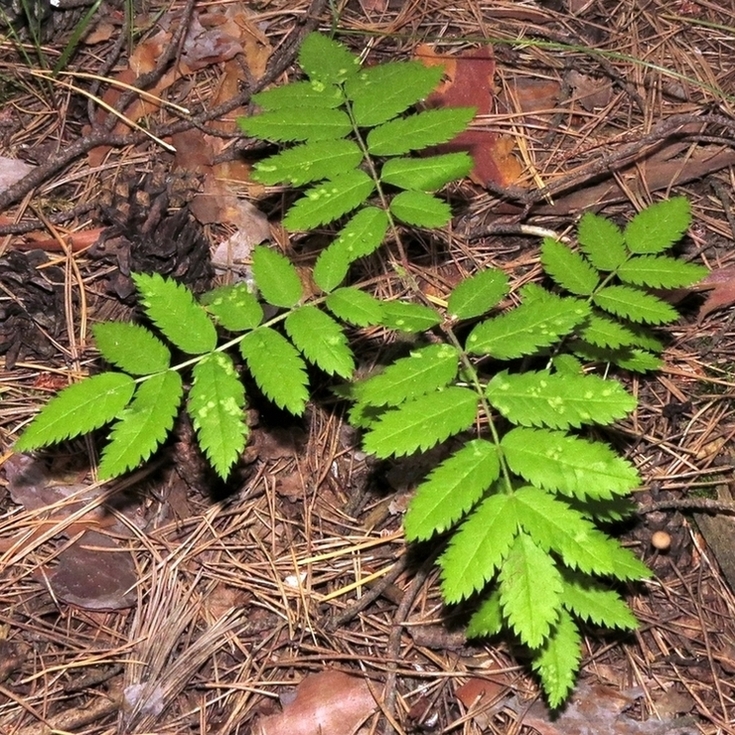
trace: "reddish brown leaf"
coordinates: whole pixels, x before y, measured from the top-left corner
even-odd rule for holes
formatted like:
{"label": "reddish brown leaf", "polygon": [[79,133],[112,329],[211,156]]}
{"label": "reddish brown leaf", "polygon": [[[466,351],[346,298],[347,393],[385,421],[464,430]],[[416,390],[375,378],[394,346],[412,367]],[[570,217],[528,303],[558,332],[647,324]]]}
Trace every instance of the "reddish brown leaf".
{"label": "reddish brown leaf", "polygon": [[[428,107],[475,107],[478,115],[486,115],[494,111],[493,77],[496,69],[492,47],[487,46],[469,51],[459,56],[449,56],[438,54],[430,46],[422,45],[417,49],[416,57],[427,66],[443,65],[445,69],[445,82],[425,101]],[[437,147],[440,152],[468,151],[475,160],[471,179],[482,186],[488,183],[504,186],[516,183],[523,169],[511,152],[514,146],[512,139],[487,130],[473,128],[462,133],[449,142]]]}
{"label": "reddish brown leaf", "polygon": [[364,721],[374,712],[377,706],[365,680],[337,671],[327,671],[307,676],[296,688],[295,698],[284,706],[280,714],[263,718],[256,724],[255,735],[353,735]]}
{"label": "reddish brown leaf", "polygon": [[714,270],[703,279],[699,285],[704,288],[710,288],[711,290],[707,298],[700,308],[699,315],[700,320],[713,311],[735,304],[735,266],[728,267]]}

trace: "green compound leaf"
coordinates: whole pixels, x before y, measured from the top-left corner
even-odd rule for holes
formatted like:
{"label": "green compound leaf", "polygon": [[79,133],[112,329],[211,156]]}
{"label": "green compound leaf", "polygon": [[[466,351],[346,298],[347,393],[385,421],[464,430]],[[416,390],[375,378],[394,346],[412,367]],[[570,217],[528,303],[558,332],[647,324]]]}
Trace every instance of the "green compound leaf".
{"label": "green compound leaf", "polygon": [[305,305],[291,312],[285,320],[285,329],[294,344],[308,360],[330,375],[336,374],[346,379],[351,378],[355,368],[353,356],[342,328],[334,319],[313,305]]}
{"label": "green compound leaf", "polygon": [[237,332],[253,329],[260,324],[264,316],[262,307],[256,298],[249,290],[245,283],[239,283],[219,287],[202,295],[200,301],[225,329]]}
{"label": "green compound leaf", "polygon": [[505,457],[511,470],[535,486],[583,499],[603,499],[628,493],[640,484],[640,479],[633,465],[619,456],[605,444],[588,441],[556,431],[517,427],[513,429],[504,436],[501,443]]}
{"label": "green compound leaf", "polygon": [[313,273],[314,282],[324,291],[329,292],[343,281],[352,262],[373,252],[382,244],[389,226],[389,220],[385,211],[376,207],[368,206],[357,212],[344,227],[335,241],[319,255]]}
{"label": "green compound leaf", "polygon": [[117,418],[131,399],[135,388],[135,382],[129,375],[117,372],[105,372],[83,380],[64,389],[50,401],[34,419],[14,445],[15,452],[27,451],[57,443],[66,439],[88,433]]}
{"label": "green compound leaf", "polygon": [[223,353],[217,352],[206,356],[193,367],[193,382],[190,390],[187,409],[197,434],[198,443],[219,476],[225,479],[244,448],[248,431],[244,413],[245,391],[231,358]]}
{"label": "green compound leaf", "polygon": [[631,286],[614,285],[601,288],[593,297],[594,303],[602,309],[617,316],[636,322],[655,324],[661,324],[675,321],[679,315],[674,307],[653,295]]}
{"label": "green compound leaf", "polygon": [[360,327],[376,326],[382,322],[383,316],[382,303],[371,295],[357,288],[351,287],[344,287],[333,292],[326,298],[326,305],[335,316],[353,325]]}
{"label": "green compound leaf", "polygon": [[449,387],[441,391],[422,396],[412,401],[405,402],[396,408],[382,414],[364,436],[364,449],[380,458],[410,454],[418,450],[424,451],[471,426],[476,417],[478,397],[474,391],[459,387]]}
{"label": "green compound leaf", "polygon": [[290,108],[283,108],[248,117],[240,117],[237,121],[239,127],[246,135],[276,142],[315,141],[334,140],[344,138],[352,131],[352,124],[349,117],[344,111],[337,109],[326,109],[322,106],[316,105],[312,107],[301,106]]}
{"label": "green compound leaf", "polygon": [[169,349],[154,335],[147,329],[139,325],[126,322],[104,322],[93,326],[92,330],[97,346],[105,360],[127,372],[136,375],[145,375],[165,370],[169,367],[171,356]]}
{"label": "green compound leaf", "polygon": [[561,610],[558,621],[553,627],[550,634],[540,649],[536,651],[531,665],[539,676],[544,691],[552,708],[558,707],[565,701],[573,687],[580,664],[582,652],[581,639],[578,629],[574,621],[566,610]]}
{"label": "green compound leaf", "polygon": [[350,140],[312,141],[290,148],[256,163],[252,178],[268,186],[283,182],[291,186],[299,186],[343,173],[356,168],[362,160],[363,155],[356,143]]}
{"label": "green compound leaf", "polygon": [[503,371],[492,378],[487,386],[486,393],[492,404],[512,423],[524,426],[548,427],[555,429],[577,428],[584,424],[608,425],[622,418],[635,409],[638,401],[616,381],[604,379],[595,375],[550,374],[544,371],[513,374]]}
{"label": "green compound leaf", "polygon": [[516,514],[520,524],[539,546],[548,552],[555,551],[569,568],[597,574],[612,574],[615,568],[613,558],[619,547],[599,530],[579,512],[545,491],[532,487],[525,487],[516,491],[514,495]]}
{"label": "green compound leaf", "polygon": [[301,67],[313,82],[319,82],[327,84],[338,84],[356,75],[360,70],[360,64],[359,59],[348,51],[345,46],[321,34],[314,32],[306,36],[299,51],[298,60]]}
{"label": "green compound leaf", "polygon": [[395,196],[390,203],[390,211],[396,218],[409,225],[434,229],[444,226],[451,220],[451,210],[448,204],[425,192],[415,191],[404,191]]}
{"label": "green compound leaf", "polygon": [[496,588],[485,598],[469,620],[465,633],[468,638],[490,637],[496,635],[501,632],[503,625],[502,609],[500,605],[500,597],[499,592]]}
{"label": "green compound leaf", "polygon": [[502,565],[510,550],[518,531],[518,525],[512,497],[503,493],[497,493],[483,500],[470,516],[452,536],[448,546],[437,562],[442,568],[442,594],[448,604],[456,603],[483,589]]}
{"label": "green compound leaf", "polygon": [[306,365],[295,347],[283,335],[268,327],[260,327],[245,336],[240,344],[240,350],[257,385],[266,396],[277,405],[295,415],[302,415],[308,398]]}
{"label": "green compound leaf", "polygon": [[118,421],[113,425],[110,437],[110,441],[104,449],[98,470],[99,479],[109,479],[123,474],[149,458],[152,453],[165,439],[172,427],[181,401],[183,390],[181,378],[177,371],[168,370],[153,376],[140,384],[129,406],[123,410]]}
{"label": "green compound leaf", "polygon": [[203,307],[196,303],[192,294],[186,287],[171,279],[164,279],[160,274],[133,274],[132,276],[140,295],[140,301],[147,315],[168,339],[182,351],[189,354],[200,354],[211,351],[217,344],[217,333],[214,325]]}
{"label": "green compound leaf", "polygon": [[465,129],[474,116],[475,108],[444,108],[424,111],[407,117],[390,121],[370,131],[367,137],[368,150],[372,154],[378,156],[402,155],[411,151],[417,151],[449,141]]}
{"label": "green compound leaf", "polygon": [[645,286],[652,288],[678,288],[688,286],[701,280],[709,272],[705,267],[694,263],[685,262],[678,259],[666,256],[645,255],[631,258],[617,270],[617,275],[621,280],[634,285]]}
{"label": "green compound leaf", "polygon": [[341,105],[345,100],[343,92],[339,86],[308,81],[298,81],[258,93],[252,96],[252,101],[263,109],[269,111],[288,109],[292,110],[299,107],[314,108],[335,108]]}
{"label": "green compound leaf", "polygon": [[353,115],[358,126],[363,127],[373,127],[389,120],[426,97],[439,83],[443,74],[443,66],[428,67],[417,61],[391,62],[363,70],[356,76],[348,80],[345,86],[346,95],[353,101]]}
{"label": "green compound leaf", "polygon": [[454,319],[470,319],[484,314],[499,303],[508,293],[509,289],[509,278],[503,271],[493,268],[488,268],[460,282],[453,290],[448,301],[447,311]]}
{"label": "green compound leaf", "polygon": [[252,269],[256,284],[263,297],[268,303],[278,307],[290,308],[296,305],[301,299],[303,295],[303,286],[297,270],[285,256],[266,246],[255,246],[252,257]]}
{"label": "green compound leaf", "polygon": [[451,527],[479,501],[483,494],[500,476],[500,467],[497,448],[494,444],[477,438],[469,442],[434,469],[426,480],[420,484],[404,518],[404,528],[408,541],[427,540],[437,533],[441,533]]}
{"label": "green compound leaf", "polygon": [[629,328],[607,317],[596,314],[592,314],[589,318],[587,324],[581,332],[582,339],[598,347],[612,349],[636,344],[638,340],[637,335]]}
{"label": "green compound leaf", "polygon": [[523,643],[532,648],[540,647],[550,634],[552,626],[558,619],[562,608],[561,603],[563,584],[562,578],[552,558],[537,545],[527,533],[519,533],[509,551],[498,576],[499,582],[500,601],[503,612],[511,627]]}
{"label": "green compound leaf", "polygon": [[638,621],[629,607],[616,591],[608,589],[586,576],[569,572],[564,574],[565,579],[563,596],[565,608],[577,617],[595,625],[624,630],[635,630],[638,626]]}
{"label": "green compound leaf", "polygon": [[355,392],[360,402],[375,406],[393,406],[443,388],[456,378],[459,365],[459,353],[453,346],[442,344],[433,344],[412,351],[410,356],[396,360],[381,373],[355,385]]}
{"label": "green compound leaf", "polygon": [[398,301],[387,301],[382,303],[383,317],[382,324],[388,328],[410,333],[419,333],[428,330],[441,323],[441,316],[433,309],[424,305]]}
{"label": "green compound leaf", "polygon": [[624,235],[618,226],[609,220],[588,211],[582,217],[578,227],[577,238],[581,248],[595,268],[601,271],[615,271],[628,258],[628,253],[624,245]]}
{"label": "green compound leaf", "polygon": [[584,320],[590,312],[590,308],[585,302],[572,298],[562,298],[549,295],[533,299],[508,312],[478,324],[472,331],[467,340],[467,349],[474,354],[485,354],[501,359],[509,359],[532,354],[540,348],[552,345]]}
{"label": "green compound leaf", "polygon": [[691,208],[688,200],[683,197],[676,197],[653,204],[635,216],[628,224],[624,232],[625,241],[628,248],[633,254],[652,254],[659,253],[671,247],[681,239],[691,223]]}
{"label": "green compound leaf", "polygon": [[303,197],[296,201],[288,211],[283,220],[284,227],[291,231],[303,231],[310,230],[331,222],[359,206],[370,196],[376,186],[373,181],[364,171],[357,169],[340,174],[307,191]]}
{"label": "green compound leaf", "polygon": [[546,237],[543,241],[541,252],[541,262],[544,269],[557,284],[576,295],[587,296],[592,294],[600,281],[598,271],[580,254],[572,251],[567,246],[552,238]]}
{"label": "green compound leaf", "polygon": [[451,181],[464,177],[471,171],[473,164],[471,157],[467,153],[459,152],[419,158],[396,158],[388,160],[382,168],[381,177],[382,182],[408,190],[434,191],[439,189]]}

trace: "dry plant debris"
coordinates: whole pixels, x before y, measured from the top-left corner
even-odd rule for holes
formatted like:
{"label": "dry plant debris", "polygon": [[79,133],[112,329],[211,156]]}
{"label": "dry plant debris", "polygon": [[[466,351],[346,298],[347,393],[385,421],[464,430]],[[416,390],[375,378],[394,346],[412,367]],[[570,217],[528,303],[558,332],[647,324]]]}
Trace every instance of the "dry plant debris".
{"label": "dry plant debris", "polygon": [[[271,3],[249,10],[182,3],[173,10],[154,4],[133,20],[140,34],[130,46],[130,27],[117,8],[103,4],[68,72],[53,82],[7,34],[0,37],[0,281],[5,363],[0,374],[0,417],[4,442],[0,564],[0,731],[22,735],[63,731],[78,733],[247,733],[287,715],[286,700],[300,682],[326,695],[297,710],[306,722],[317,710],[335,716],[329,695],[357,686],[363,731],[438,731],[512,733],[601,732],[735,732],[732,675],[735,671],[735,601],[711,548],[689,516],[664,508],[647,513],[629,540],[657,572],[657,582],[631,593],[644,627],[635,638],[587,648],[584,682],[565,719],[554,721],[533,702],[536,685],[522,677],[505,647],[464,647],[447,630],[428,566],[418,576],[401,562],[400,506],[421,468],[400,468],[385,476],[355,449],[355,440],[335,416],[315,407],[308,425],[293,427],[307,441],[272,443],[282,417],[261,417],[257,430],[260,456],[230,488],[215,486],[200,468],[182,429],[175,468],[159,467],[125,487],[96,488],[85,472],[95,448],[79,443],[39,468],[40,505],[32,505],[13,479],[12,440],[46,395],[94,366],[87,322],[127,312],[105,286],[117,264],[90,259],[87,250],[104,229],[99,193],[137,182],[159,164],[198,179],[179,204],[199,221],[213,244],[225,243],[224,267],[239,268],[254,243],[269,239],[290,250],[276,220],[278,204],[248,179],[248,164],[256,155],[233,129],[252,92],[287,76],[299,39],[307,29],[336,27],[369,58],[437,54],[457,59],[457,73],[478,47],[486,51],[482,72],[483,114],[476,131],[495,141],[502,175],[456,192],[466,207],[444,242],[418,242],[411,266],[428,294],[446,294],[453,279],[488,263],[499,264],[520,284],[532,278],[538,261],[526,227],[565,228],[572,214],[593,207],[624,218],[664,190],[688,195],[698,224],[691,233],[691,257],[704,259],[717,282],[707,306],[689,294],[692,315],[671,330],[666,369],[655,383],[639,386],[640,410],[624,431],[633,458],[650,481],[641,504],[721,496],[733,473],[731,397],[735,348],[727,309],[732,305],[733,95],[735,36],[728,4],[571,2],[556,4],[361,1],[336,4]],[[132,558],[135,589],[118,580],[117,602],[134,593],[134,607],[114,611],[82,580],[87,602],[71,596],[86,567],[67,560],[75,548],[117,573]],[[77,90],[116,106],[118,115],[109,115]],[[650,545],[656,532],[670,535],[669,550]],[[62,35],[46,42],[55,55],[65,46]],[[151,134],[178,149],[174,155],[152,141]],[[371,477],[389,486],[390,496],[382,498]],[[388,294],[397,286],[386,279],[375,287]],[[124,80],[150,95],[119,87]],[[59,587],[65,565],[73,578]],[[181,114],[160,100],[191,110]]]}

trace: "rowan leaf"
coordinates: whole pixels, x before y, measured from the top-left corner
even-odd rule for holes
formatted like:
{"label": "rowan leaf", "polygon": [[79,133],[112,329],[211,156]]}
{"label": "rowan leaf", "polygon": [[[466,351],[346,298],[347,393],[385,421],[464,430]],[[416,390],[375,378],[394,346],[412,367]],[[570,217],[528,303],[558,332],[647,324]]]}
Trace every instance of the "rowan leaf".
{"label": "rowan leaf", "polygon": [[450,604],[459,602],[484,588],[500,569],[504,568],[518,530],[517,519],[511,496],[501,493],[496,493],[483,500],[473,512],[453,534],[446,549],[440,557],[438,562],[442,569],[442,591],[445,601]]}
{"label": "rowan leaf", "polygon": [[511,470],[535,486],[582,499],[588,498],[597,499],[626,494],[640,485],[640,479],[633,465],[618,455],[608,446],[600,442],[593,442],[557,431],[517,427],[508,432],[501,441],[504,455]]}
{"label": "rowan leaf", "polygon": [[577,510],[545,491],[534,487],[524,487],[515,491],[514,500],[519,523],[541,548],[548,552],[553,551],[557,553],[567,567],[589,573],[602,574],[612,574],[614,569],[613,559],[615,548],[613,543]]}
{"label": "rowan leaf", "polygon": [[398,359],[382,372],[354,385],[355,394],[361,402],[376,406],[388,405],[393,406],[443,388],[456,378],[459,365],[459,353],[453,346],[442,344],[433,344],[413,350],[408,357]]}
{"label": "rowan leaf", "polygon": [[181,401],[183,390],[181,378],[178,372],[170,370],[151,376],[139,385],[130,404],[120,414],[119,420],[113,425],[108,443],[104,449],[98,469],[98,478],[103,479],[110,479],[137,467],[140,463],[147,460],[155,450],[166,438],[173,426]]}
{"label": "rowan leaf", "polygon": [[509,290],[509,280],[507,275],[501,270],[494,268],[488,268],[462,280],[453,290],[449,297],[447,309],[449,314],[456,319],[470,319],[484,314],[498,304],[507,294]]}
{"label": "rowan leaf", "polygon": [[434,469],[418,487],[404,519],[404,527],[407,540],[412,541],[425,540],[448,529],[464,516],[480,499],[486,490],[496,481],[500,474],[500,466],[497,447],[488,441],[476,439],[469,442]]}
{"label": "rowan leaf", "polygon": [[390,204],[390,211],[398,219],[405,223],[413,226],[431,228],[438,228],[448,224],[451,219],[451,209],[447,203],[438,199],[429,193],[417,191],[403,191],[394,197]]}
{"label": "rowan leaf", "polygon": [[67,439],[91,432],[112,421],[119,416],[132,397],[135,387],[135,381],[129,375],[118,372],[104,372],[71,385],[64,389],[48,402],[16,442],[14,448],[16,452],[29,451],[60,442]]}
{"label": "rowan leaf", "polygon": [[653,295],[632,286],[618,285],[611,285],[603,288],[596,292],[593,297],[594,303],[603,310],[623,318],[636,322],[655,324],[661,324],[675,321],[679,315],[673,306]]}
{"label": "rowan leaf", "polygon": [[322,290],[329,292],[341,283],[346,275],[350,264],[357,259],[368,255],[380,247],[385,238],[389,225],[389,219],[384,210],[369,205],[359,210],[341,230],[337,239],[320,254],[315,265],[313,276],[315,282]]}
{"label": "rowan leaf", "polygon": [[92,330],[98,348],[106,361],[133,375],[146,375],[168,369],[170,364],[171,354],[168,348],[149,330],[143,326],[127,322],[104,322],[93,325]]}
{"label": "rowan leaf", "polygon": [[468,153],[461,152],[415,158],[394,158],[387,161],[382,168],[381,177],[382,182],[408,190],[435,191],[450,182],[468,175],[474,163]]}
{"label": "rowan leaf", "polygon": [[418,450],[426,450],[471,426],[476,418],[478,396],[474,391],[464,388],[451,386],[441,391],[432,393],[404,403],[382,414],[364,435],[364,449],[380,458],[410,454]]}
{"label": "rowan leaf", "polygon": [[594,267],[601,271],[614,271],[624,263],[628,256],[625,246],[625,240],[622,230],[612,221],[591,212],[587,212],[582,217],[578,225],[577,238],[581,249]]}
{"label": "rowan leaf", "polygon": [[433,309],[425,305],[399,301],[384,301],[382,305],[383,316],[382,324],[388,328],[410,333],[419,333],[429,330],[441,323],[441,316]]}
{"label": "rowan leaf", "polygon": [[379,300],[364,291],[354,287],[344,287],[331,292],[326,300],[326,305],[335,316],[351,324],[361,327],[374,326],[380,324],[383,318],[382,304]]}
{"label": "rowan leaf", "polygon": [[357,125],[361,127],[373,127],[389,120],[426,97],[439,83],[443,74],[443,68],[438,66],[428,67],[416,61],[386,63],[366,69],[346,81],[345,88],[346,94],[352,102],[352,110]]}
{"label": "rowan leaf", "polygon": [[638,626],[638,621],[629,607],[616,591],[606,588],[586,575],[569,572],[564,572],[564,589],[563,596],[565,608],[577,617],[595,625],[624,630],[635,630]]}
{"label": "rowan leaf", "polygon": [[698,264],[687,262],[668,256],[644,255],[631,257],[617,269],[617,275],[623,281],[632,285],[645,286],[652,288],[679,288],[689,286],[698,282],[707,275],[708,271],[705,267]]}
{"label": "rowan leaf", "polygon": [[308,360],[330,375],[336,374],[346,379],[350,378],[355,368],[353,356],[342,328],[334,319],[313,305],[305,305],[291,312],[285,320],[285,329],[294,344]]}
{"label": "rowan leaf", "polygon": [[133,274],[132,277],[139,292],[140,302],[149,318],[171,342],[184,352],[190,354],[201,354],[211,351],[217,344],[217,333],[213,323],[202,306],[195,301],[192,293],[184,286],[169,278],[164,278],[158,273],[152,274]]}
{"label": "rowan leaf", "polygon": [[348,51],[346,47],[322,34],[313,32],[306,36],[299,50],[298,58],[300,66],[313,82],[317,82],[325,84],[339,84],[358,74],[360,70],[359,58]]}
{"label": "rowan leaf", "polygon": [[524,303],[510,311],[480,323],[472,331],[467,339],[467,349],[473,354],[485,354],[501,359],[510,359],[532,354],[541,348],[552,345],[582,322],[590,312],[590,307],[585,302],[572,298],[563,298],[549,295],[549,297],[536,298]]}
{"label": "rowan leaf", "polygon": [[252,258],[252,269],[256,284],[264,299],[270,304],[277,307],[290,308],[296,305],[303,297],[303,286],[297,270],[287,258],[273,249],[265,246],[256,246],[253,251]]}
{"label": "rowan leaf", "polygon": [[256,383],[265,396],[277,405],[295,415],[303,415],[309,395],[307,388],[308,382],[305,363],[296,348],[282,335],[270,327],[260,327],[246,335],[240,343],[240,350]]}
{"label": "rowan leaf", "polygon": [[237,121],[239,128],[248,136],[276,142],[321,141],[333,141],[346,137],[352,130],[352,124],[348,115],[342,109],[332,109],[316,104],[310,107],[305,106],[283,107],[248,117],[239,117]]}
{"label": "rowan leaf", "polygon": [[631,253],[638,254],[655,254],[670,248],[681,239],[691,223],[691,207],[688,200],[684,197],[676,197],[650,205],[636,215],[627,225],[624,232],[625,242]]}
{"label": "rowan leaf", "polygon": [[606,425],[623,418],[636,408],[636,400],[618,382],[591,375],[550,374],[544,371],[530,371],[514,375],[504,371],[495,375],[487,385],[486,393],[495,407],[514,424],[561,429],[589,424]]}
{"label": "rowan leaf", "polygon": [[600,278],[597,270],[581,255],[555,239],[546,236],[543,241],[541,252],[541,262],[546,272],[556,283],[575,295],[584,296],[591,295],[599,284]]}
{"label": "rowan leaf", "polygon": [[226,479],[245,446],[248,429],[244,415],[245,391],[231,358],[222,352],[214,352],[200,360],[193,368],[193,381],[190,389],[187,410],[196,431],[198,443],[212,466],[219,476]]}
{"label": "rowan leaf", "polygon": [[305,195],[296,201],[288,211],[283,220],[283,226],[292,231],[304,231],[313,229],[329,223],[356,208],[368,198],[375,188],[373,180],[362,170],[357,169],[339,174],[306,191]]}
{"label": "rowan leaf", "polygon": [[350,140],[333,140],[323,141],[319,140],[309,142],[287,149],[256,163],[252,175],[253,180],[268,185],[283,183],[293,186],[298,186],[341,174],[356,168],[362,160],[363,156],[362,152],[355,142]]}
{"label": "rowan leaf", "polygon": [[449,141],[466,128],[476,113],[474,108],[455,108],[430,109],[403,118],[395,119],[371,130],[367,136],[368,151],[373,155],[380,156],[400,155],[413,151],[417,151]]}
{"label": "rowan leaf", "polygon": [[592,313],[580,333],[582,339],[598,347],[614,350],[618,348],[637,344],[638,339],[636,334],[627,326],[606,316],[596,313]]}
{"label": "rowan leaf", "polygon": [[340,106],[345,100],[344,94],[340,86],[305,80],[291,83],[260,92],[252,96],[252,101],[264,110],[271,111],[304,107],[309,109],[318,108],[335,108]]}
{"label": "rowan leaf", "polygon": [[568,696],[574,684],[580,665],[582,653],[581,638],[579,631],[574,621],[567,611],[562,609],[558,619],[540,648],[534,652],[532,667],[538,673],[542,687],[551,707],[555,708],[560,706]]}
{"label": "rowan leaf", "polygon": [[260,324],[264,315],[263,310],[257,299],[250,291],[244,282],[219,287],[202,295],[200,302],[216,319],[225,329],[237,332],[253,329]]}
{"label": "rowan leaf", "polygon": [[522,532],[517,535],[504,560],[498,576],[499,582],[500,603],[505,617],[516,634],[524,644],[532,648],[540,647],[548,637],[562,610],[562,598],[563,584],[561,575],[549,554],[542,550],[529,534]]}
{"label": "rowan leaf", "polygon": [[500,603],[500,595],[498,589],[494,589],[480,604],[469,620],[465,633],[468,638],[490,637],[496,635],[501,632],[503,625],[502,609]]}

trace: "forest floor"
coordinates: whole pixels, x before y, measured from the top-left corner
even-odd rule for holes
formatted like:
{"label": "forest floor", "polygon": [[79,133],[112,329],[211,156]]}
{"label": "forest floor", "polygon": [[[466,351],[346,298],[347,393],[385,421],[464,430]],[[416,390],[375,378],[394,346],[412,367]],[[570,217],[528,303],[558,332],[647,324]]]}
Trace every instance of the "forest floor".
{"label": "forest floor", "polygon": [[[679,501],[732,500],[735,364],[731,306],[735,299],[735,108],[735,3],[700,0],[551,0],[547,2],[394,0],[130,3],[25,3],[38,20],[36,38],[6,0],[0,2],[0,136],[0,437],[0,735],[315,733],[431,732],[566,735],[589,733],[735,733],[735,526],[728,515],[675,507]],[[445,616],[432,563],[405,552],[401,515],[423,468],[411,463],[377,464],[359,450],[359,438],[332,407],[314,402],[298,422],[257,405],[250,409],[253,439],[232,482],[218,483],[202,463],[183,417],[171,442],[145,467],[112,483],[94,480],[99,437],[78,440],[37,456],[13,455],[13,440],[59,388],[100,367],[89,325],[134,314],[130,270],[156,271],[182,279],[198,292],[227,277],[228,248],[266,242],[307,263],[320,242],[289,237],[280,225],[282,200],[250,179],[251,165],[264,151],[236,130],[253,91],[293,79],[299,42],[311,30],[333,33],[369,63],[442,54],[449,65],[448,85],[465,83],[481,113],[473,125],[485,169],[449,192],[457,217],[441,234],[417,234],[410,250],[415,277],[439,296],[460,275],[491,264],[503,268],[517,285],[537,276],[539,239],[521,232],[520,223],[566,234],[589,209],[622,223],[650,203],[677,193],[690,199],[694,220],[684,252],[716,274],[716,290],[685,295],[681,320],[666,330],[665,368],[650,377],[623,376],[640,405],[618,432],[644,479],[638,522],[625,529],[625,542],[655,570],[655,579],[626,591],[642,627],[631,636],[588,637],[576,693],[562,715],[551,717],[521,657],[506,643],[469,644]],[[669,548],[655,549],[650,536],[668,533]],[[392,293],[388,276],[375,289]]]}

